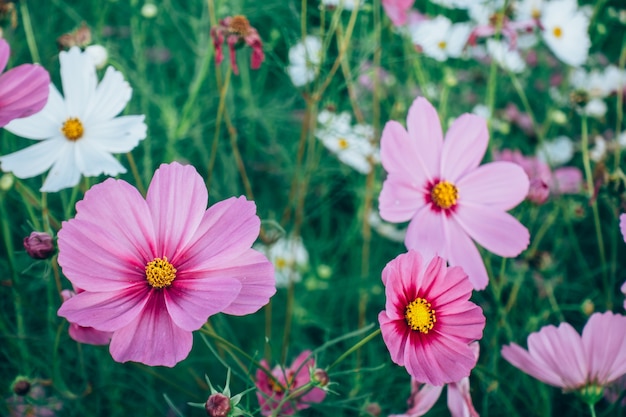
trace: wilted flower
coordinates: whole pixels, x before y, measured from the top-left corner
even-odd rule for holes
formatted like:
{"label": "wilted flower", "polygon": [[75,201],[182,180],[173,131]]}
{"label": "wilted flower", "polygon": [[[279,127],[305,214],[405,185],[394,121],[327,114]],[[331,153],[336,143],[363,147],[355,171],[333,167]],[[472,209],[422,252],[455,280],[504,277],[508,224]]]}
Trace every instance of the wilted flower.
{"label": "wilted flower", "polygon": [[389,121],[384,128],[381,141],[381,161],[388,174],[379,197],[380,216],[386,221],[403,222],[410,220],[405,241],[406,248],[419,250],[428,259],[436,254],[445,258],[453,265],[461,266],[476,289],[484,289],[488,283],[488,276],[482,259],[472,239],[488,250],[500,256],[515,257],[528,246],[530,233],[519,221],[506,212],[521,202],[528,194],[529,180],[523,169],[514,163],[498,161],[479,166],[487,149],[488,135],[486,121],[477,115],[465,114],[454,121],[448,130],[444,141],[440,122],[436,111],[428,101],[420,97],[415,100],[409,111],[407,122],[408,131],[396,121]]}
{"label": "wilted flower", "polygon": [[222,44],[226,41],[229,49],[231,66],[234,74],[239,74],[236,58],[235,49],[244,44],[248,45],[252,49],[251,66],[252,69],[259,69],[264,59],[264,55],[262,42],[257,30],[251,26],[247,18],[241,15],[235,16],[229,16],[219,21],[219,26],[211,28],[211,35],[215,49],[215,54],[216,63],[220,64],[223,59]]}
{"label": "wilted flower", "polygon": [[[36,64],[22,64],[3,73],[0,77],[0,128],[6,125],[13,120],[25,117],[30,116],[40,111],[45,105],[48,99],[48,86],[50,79],[48,72],[42,67]],[[0,38],[0,72],[4,71],[8,62],[10,55],[10,48],[6,40]]]}
{"label": "wilted flower", "polygon": [[37,232],[33,231],[31,234],[23,239],[23,245],[28,255],[34,259],[48,259],[54,252],[55,248],[50,234],[43,232]]}
{"label": "wilted flower", "polygon": [[108,67],[102,80],[98,86],[95,66],[90,57],[80,51],[78,47],[72,47],[69,52],[62,51],[59,56],[61,67],[61,78],[65,100],[51,83],[49,87],[50,97],[42,111],[29,117],[12,121],[5,128],[15,134],[39,143],[0,158],[0,166],[2,170],[11,172],[19,178],[31,178],[51,169],[41,189],[42,192],[54,192],[77,185],[82,175],[95,176],[102,174],[115,175],[127,171],[111,154],[131,151],[146,135],[147,128],[144,122],[144,116],[115,116],[123,110],[131,97],[132,89],[117,70]]}
{"label": "wilted flower", "polygon": [[311,352],[307,350],[302,352],[293,362],[289,369],[276,366],[271,370],[271,376],[267,374],[270,370],[267,362],[262,359],[260,363],[266,370],[258,369],[256,373],[257,396],[261,409],[261,415],[270,416],[280,405],[278,416],[286,416],[295,414],[297,410],[301,410],[310,407],[310,403],[321,403],[327,394],[322,388],[314,387],[294,397],[289,396],[294,392],[311,382],[311,369],[315,367],[315,360],[310,357]]}
{"label": "wilted flower", "polygon": [[303,86],[314,80],[317,76],[322,57],[322,40],[318,37],[309,35],[289,49],[289,64],[287,68],[287,72],[291,79],[293,84],[298,87]]}
{"label": "wilted flower", "polygon": [[582,332],[582,336],[569,324],[564,322],[557,327],[549,325],[528,336],[528,351],[513,343],[503,347],[501,352],[503,357],[515,367],[547,384],[562,388],[566,391],[578,391],[586,402],[593,404],[601,398],[604,387],[626,374],[626,316],[607,312],[603,313],[594,313],[589,319]]}
{"label": "wilted flower", "polygon": [[118,362],[135,361],[150,365],[173,366],[187,356],[192,346],[192,331],[199,329],[211,315],[221,312],[236,315],[251,314],[266,304],[275,291],[272,265],[265,256],[250,247],[259,234],[260,224],[255,204],[242,197],[229,199],[215,204],[207,210],[208,193],[202,178],[193,167],[174,163],[161,165],[155,172],[145,198],[126,181],[109,179],[92,187],[76,206],[76,217],[64,223],[58,235],[59,247],[58,261],[65,275],[74,286],[84,290],[63,303],[57,314],[79,325],[113,333],[110,345],[111,356]]}
{"label": "wilted flower", "polygon": [[378,317],[383,339],[389,351],[393,362],[406,368],[408,372],[416,381],[438,386],[448,383],[457,382],[468,376],[477,362],[477,357],[469,344],[481,338],[485,323],[485,318],[480,307],[469,301],[472,291],[472,285],[464,271],[459,267],[447,267],[445,260],[437,256],[432,259],[423,259],[419,252],[412,250],[388,262],[382,273],[382,281],[385,286],[386,302],[384,311],[380,312]]}
{"label": "wilted flower", "polygon": [[82,48],[86,47],[87,45],[91,44],[92,40],[92,36],[90,28],[86,24],[84,21],[78,28],[71,32],[64,34],[57,38],[57,43],[59,50],[69,49],[75,46]]}

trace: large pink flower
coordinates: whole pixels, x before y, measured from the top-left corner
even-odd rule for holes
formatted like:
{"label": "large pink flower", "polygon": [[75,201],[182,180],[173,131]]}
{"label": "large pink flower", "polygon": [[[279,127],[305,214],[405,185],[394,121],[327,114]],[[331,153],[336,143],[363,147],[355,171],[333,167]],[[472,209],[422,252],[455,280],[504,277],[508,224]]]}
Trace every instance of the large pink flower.
{"label": "large pink flower", "polygon": [[562,323],[557,327],[549,325],[528,336],[528,351],[514,343],[503,347],[501,353],[506,360],[524,372],[545,383],[562,388],[568,391],[580,391],[585,396],[598,397],[602,392],[602,388],[626,374],[626,316],[607,312],[592,314],[583,330],[582,337],[569,323]]}
{"label": "large pink flower", "polygon": [[250,248],[261,230],[255,204],[242,197],[228,199],[215,204],[207,210],[208,193],[202,179],[193,167],[174,163],[162,166],[155,172],[145,200],[137,190],[125,181],[110,179],[91,188],[77,205],[76,218],[64,223],[58,235],[59,261],[64,273],[73,284],[84,291],[64,302],[58,314],[79,325],[113,333],[109,350],[116,361],[135,361],[150,365],[172,366],[187,357],[192,345],[192,331],[199,329],[211,315],[221,312],[237,315],[253,313],[266,303],[275,292],[273,266],[262,254]]}
{"label": "large pink flower", "polygon": [[472,291],[472,286],[467,276],[460,267],[447,267],[444,259],[435,256],[427,265],[418,252],[411,249],[408,253],[402,254],[387,264],[382,273],[382,279],[385,286],[386,300],[385,310],[378,315],[383,339],[391,355],[392,362],[405,367],[409,373],[416,381],[438,386],[459,381],[468,375],[478,359],[469,344],[481,338],[485,322],[485,318],[480,307],[469,301]]}
{"label": "large pink flower", "polygon": [[293,362],[289,368],[284,369],[279,366],[275,366],[271,371],[272,379],[267,373],[270,367],[264,359],[260,363],[266,370],[258,369],[256,373],[257,396],[261,409],[261,414],[265,416],[271,415],[281,405],[278,415],[283,416],[293,415],[296,411],[310,407],[311,403],[321,403],[327,394],[323,389],[316,387],[293,398],[280,405],[283,400],[294,391],[304,386],[311,381],[311,371],[315,366],[315,362],[311,355],[311,351],[307,351],[302,352]]}
{"label": "large pink flower", "polygon": [[[4,126],[14,119],[26,117],[38,112],[44,107],[48,99],[50,78],[48,72],[42,67],[36,64],[24,64],[13,68],[0,76],[0,127]],[[0,38],[0,73],[4,70],[7,64],[10,54],[10,48],[8,44],[5,40]]]}
{"label": "large pink flower", "polygon": [[381,161],[388,174],[379,197],[380,216],[391,223],[410,220],[405,241],[406,248],[419,250],[427,259],[436,254],[445,258],[453,265],[462,265],[475,289],[484,289],[488,283],[488,276],[480,254],[472,239],[491,252],[504,257],[515,257],[529,245],[529,231],[512,216],[505,212],[523,201],[529,191],[529,180],[521,167],[511,162],[494,162],[479,166],[487,148],[488,134],[485,120],[477,115],[465,114],[454,121],[444,139],[437,112],[426,99],[418,97],[409,110],[407,121],[408,131],[396,121],[387,122],[381,138]]}

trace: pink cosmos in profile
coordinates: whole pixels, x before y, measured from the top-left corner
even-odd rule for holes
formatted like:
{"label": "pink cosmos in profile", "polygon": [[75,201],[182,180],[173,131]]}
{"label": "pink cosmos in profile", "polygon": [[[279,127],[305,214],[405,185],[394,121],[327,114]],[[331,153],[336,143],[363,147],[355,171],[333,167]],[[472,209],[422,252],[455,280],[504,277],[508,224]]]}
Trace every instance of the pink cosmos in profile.
{"label": "pink cosmos in profile", "polygon": [[544,383],[562,388],[566,391],[578,391],[588,403],[594,404],[601,396],[604,387],[626,374],[626,316],[607,312],[603,313],[595,313],[590,317],[583,330],[582,337],[569,323],[562,323],[557,327],[549,325],[528,336],[528,351],[514,343],[503,347],[501,352],[503,357],[514,366]]}
{"label": "pink cosmos in profile", "polygon": [[464,114],[453,122],[444,139],[440,122],[436,111],[426,99],[418,97],[409,110],[406,129],[397,121],[389,121],[384,128],[381,141],[381,162],[388,174],[379,197],[380,216],[389,223],[410,221],[405,240],[406,248],[419,250],[427,258],[438,255],[448,260],[451,265],[461,266],[468,276],[475,289],[484,289],[488,283],[488,276],[480,254],[473,240],[491,252],[504,257],[515,257],[529,245],[529,232],[518,220],[506,212],[524,200],[529,190],[529,179],[520,166],[510,162],[493,162],[479,166],[487,149],[488,133],[485,118],[471,114]]}
{"label": "pink cosmos in profile", "polygon": [[378,314],[383,339],[389,351],[393,362],[406,368],[415,381],[436,386],[457,382],[470,374],[477,361],[477,356],[470,345],[474,341],[481,339],[485,323],[485,318],[480,307],[469,301],[472,291],[472,286],[467,276],[460,267],[447,267],[445,260],[437,256],[426,262],[418,251],[410,250],[388,263],[382,273],[382,280],[385,287],[386,301],[385,310]]}
{"label": "pink cosmos in profile", "polygon": [[281,403],[292,392],[308,384],[311,380],[311,374],[315,366],[315,360],[311,356],[311,351],[305,350],[293,362],[289,368],[284,368],[277,365],[271,371],[272,378],[268,375],[270,371],[269,364],[264,359],[259,362],[266,370],[258,369],[256,373],[257,396],[261,409],[261,414],[265,416],[272,415],[281,406],[277,415],[286,416],[295,414],[297,410],[309,408],[311,403],[321,403],[327,394],[323,389],[315,387],[301,395]]}
{"label": "pink cosmos in profile", "polygon": [[416,0],[382,0],[382,5],[385,12],[395,26],[402,26],[406,24],[408,20],[408,12],[412,7],[415,1]]}
{"label": "pink cosmos in profile", "polygon": [[[405,414],[391,415],[388,417],[419,417],[425,415],[435,404],[439,398],[443,390],[443,386],[435,386],[421,383],[413,379],[411,381],[411,393],[407,402],[409,407]],[[469,377],[464,377],[458,382],[448,384],[447,403],[452,417],[480,417],[475,409],[471,398],[470,391]],[[479,353],[479,345],[477,341],[470,344],[477,360]]]}
{"label": "pink cosmos in profile", "polygon": [[251,314],[266,304],[275,291],[273,267],[266,257],[251,247],[259,233],[260,223],[254,203],[242,197],[233,197],[215,204],[207,210],[208,194],[202,178],[193,167],[174,163],[162,165],[155,173],[145,198],[126,181],[110,179],[91,188],[77,205],[75,218],[63,223],[58,234],[59,262],[66,276],[74,286],[84,290],[63,303],[57,313],[72,323],[105,332],[112,332],[110,351],[113,359],[120,362],[133,361],[151,365],[173,366],[187,356],[192,346],[192,331],[199,329],[210,316],[220,312],[236,315]]}
{"label": "pink cosmos in profile", "polygon": [[[42,67],[36,64],[22,64],[0,75],[0,127],[4,126],[14,119],[26,117],[36,113],[43,109],[48,99],[50,78],[48,72]],[[10,55],[10,48],[6,40],[0,38],[0,73],[5,69]]]}

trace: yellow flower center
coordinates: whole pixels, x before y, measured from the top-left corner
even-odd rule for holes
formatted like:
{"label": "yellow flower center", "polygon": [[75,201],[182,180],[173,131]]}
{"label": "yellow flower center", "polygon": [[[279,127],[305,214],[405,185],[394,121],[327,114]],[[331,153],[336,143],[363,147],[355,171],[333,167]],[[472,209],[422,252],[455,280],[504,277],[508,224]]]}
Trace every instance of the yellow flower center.
{"label": "yellow flower center", "polygon": [[147,264],[145,268],[146,278],[148,282],[153,288],[160,289],[170,286],[173,281],[175,280],[177,271],[172,264],[168,261],[166,256],[162,258],[156,258]]}
{"label": "yellow flower center", "polygon": [[278,257],[275,261],[275,265],[277,269],[282,269],[286,267],[287,266],[287,262],[284,258],[280,257]]}
{"label": "yellow flower center", "polygon": [[81,138],[84,133],[84,129],[83,125],[79,119],[71,117],[66,120],[61,129],[62,132],[67,139],[71,141],[75,141]]}
{"label": "yellow flower center", "polygon": [[443,209],[448,209],[456,204],[458,199],[458,190],[455,185],[447,181],[443,181],[436,184],[431,191],[431,198],[434,204]]}
{"label": "yellow flower center", "polygon": [[532,8],[531,15],[532,18],[535,19],[539,19],[541,16],[541,10],[537,8]]}
{"label": "yellow flower center", "polygon": [[443,50],[446,48],[447,44],[445,41],[439,41],[441,42],[437,42],[439,43],[437,44],[440,49]]}
{"label": "yellow flower center", "polygon": [[247,36],[251,28],[249,21],[245,16],[241,15],[235,15],[232,19],[229,25],[228,29],[233,33],[243,37]]}
{"label": "yellow flower center", "polygon": [[348,141],[344,138],[339,138],[338,143],[340,149],[343,150],[347,149],[349,146],[349,145]]}
{"label": "yellow flower center", "polygon": [[412,330],[426,334],[431,330],[432,330],[436,321],[435,310],[431,308],[431,304],[422,298],[416,298],[415,300],[408,304],[405,310],[405,318],[407,323]]}
{"label": "yellow flower center", "polygon": [[561,38],[562,34],[562,29],[558,26],[553,28],[553,33],[556,38]]}

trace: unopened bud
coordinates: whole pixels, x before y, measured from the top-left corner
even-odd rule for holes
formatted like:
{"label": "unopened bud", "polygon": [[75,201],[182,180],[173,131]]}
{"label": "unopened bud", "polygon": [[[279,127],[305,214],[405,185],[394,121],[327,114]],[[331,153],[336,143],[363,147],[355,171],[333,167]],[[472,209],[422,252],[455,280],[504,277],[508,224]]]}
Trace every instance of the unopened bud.
{"label": "unopened bud", "polygon": [[52,237],[47,233],[41,232],[32,232],[29,236],[24,238],[23,243],[25,249],[31,258],[36,259],[46,259],[51,256],[54,251],[54,246],[52,241]]}
{"label": "unopened bud", "polygon": [[13,383],[11,388],[14,393],[19,396],[25,396],[29,393],[31,386],[31,384],[29,380],[24,377],[18,377]]}
{"label": "unopened bud", "polygon": [[210,396],[205,404],[205,408],[208,416],[213,417],[227,417],[231,411],[230,398],[223,394],[219,393],[215,393]]}
{"label": "unopened bud", "polygon": [[595,307],[593,301],[589,299],[585,299],[581,305],[581,309],[585,315],[589,316],[594,313]]}
{"label": "unopened bud", "polygon": [[313,380],[316,381],[318,386],[323,387],[327,386],[330,381],[329,377],[326,371],[322,369],[318,368],[314,370],[313,375]]}
{"label": "unopened bud", "polygon": [[370,403],[366,406],[365,410],[368,414],[374,417],[378,417],[380,416],[382,411],[380,405],[377,403]]}
{"label": "unopened bud", "polygon": [[14,183],[14,179],[13,175],[9,173],[6,173],[0,177],[0,191],[7,191],[12,188],[12,187]]}
{"label": "unopened bud", "polygon": [[550,192],[549,186],[542,180],[538,178],[535,178],[530,181],[529,191],[527,197],[530,201],[538,205],[545,203],[549,196]]}

